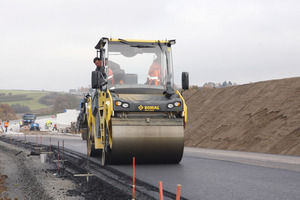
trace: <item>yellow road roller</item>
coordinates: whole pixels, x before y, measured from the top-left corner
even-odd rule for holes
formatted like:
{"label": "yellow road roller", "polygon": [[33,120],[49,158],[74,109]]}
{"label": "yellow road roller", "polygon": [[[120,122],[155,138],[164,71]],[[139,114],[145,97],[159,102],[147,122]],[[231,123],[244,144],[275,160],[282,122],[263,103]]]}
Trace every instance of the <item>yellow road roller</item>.
{"label": "yellow road roller", "polygon": [[[175,40],[141,40],[113,39],[102,37],[95,47],[97,54],[98,61],[101,62],[101,67],[91,73],[91,85],[94,93],[86,95],[82,104],[82,115],[81,119],[83,130],[82,132],[83,138],[87,140],[87,150],[89,156],[101,156],[102,165],[110,163],[131,163],[134,156],[137,163],[179,163],[182,158],[184,146],[184,131],[187,121],[187,107],[181,94],[176,88],[174,84],[174,76],[171,47],[175,44]],[[182,72],[182,89],[188,89],[189,85],[189,76],[187,72]]]}

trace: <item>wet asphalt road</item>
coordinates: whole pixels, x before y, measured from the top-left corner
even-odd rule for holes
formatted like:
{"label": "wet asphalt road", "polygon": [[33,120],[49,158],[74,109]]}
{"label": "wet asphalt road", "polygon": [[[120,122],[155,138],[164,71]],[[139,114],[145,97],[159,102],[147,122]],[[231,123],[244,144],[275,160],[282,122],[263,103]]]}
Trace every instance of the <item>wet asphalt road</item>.
{"label": "wet asphalt road", "polygon": [[[188,199],[262,199],[266,200],[270,199],[300,199],[300,157],[294,156],[284,156],[264,154],[241,152],[190,148],[185,148],[184,156],[180,164],[174,165],[136,165],[136,178],[149,183],[158,187],[158,182],[162,180],[164,189],[175,194],[177,183],[182,185],[181,195]],[[42,143],[46,145],[50,142],[49,137],[51,137],[51,144],[57,146],[57,141],[60,141],[61,147],[63,139],[65,147],[86,154],[86,143],[77,136],[64,136],[50,135],[39,137],[26,135],[27,141]],[[132,165],[117,165],[112,167],[131,176],[132,174]],[[25,136],[19,135],[20,140],[24,140]],[[17,134],[11,137],[18,138]]]}

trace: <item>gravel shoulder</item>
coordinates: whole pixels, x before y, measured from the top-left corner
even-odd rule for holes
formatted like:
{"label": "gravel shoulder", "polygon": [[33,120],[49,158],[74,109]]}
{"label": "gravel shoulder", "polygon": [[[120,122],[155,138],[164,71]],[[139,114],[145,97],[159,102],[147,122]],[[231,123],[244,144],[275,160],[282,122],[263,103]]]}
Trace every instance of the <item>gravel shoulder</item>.
{"label": "gravel shoulder", "polygon": [[68,195],[68,191],[76,189],[76,184],[70,180],[57,176],[57,171],[54,164],[45,163],[41,163],[40,156],[31,155],[31,152],[25,149],[12,145],[0,141],[0,200],[17,199],[85,199],[77,195],[73,196]]}

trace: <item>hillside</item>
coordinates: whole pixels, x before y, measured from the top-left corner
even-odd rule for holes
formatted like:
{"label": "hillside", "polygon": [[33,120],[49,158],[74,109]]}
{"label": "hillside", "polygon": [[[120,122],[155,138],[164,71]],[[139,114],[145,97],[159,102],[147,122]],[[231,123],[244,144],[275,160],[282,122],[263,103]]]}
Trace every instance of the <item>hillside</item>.
{"label": "hillside", "polygon": [[184,91],[183,95],[186,101],[188,108],[188,123],[185,132],[185,146],[218,149],[243,151],[295,155],[300,156],[300,78],[290,78],[288,79],[274,80],[224,88],[195,90]]}
{"label": "hillside", "polygon": [[[59,92],[43,91],[21,90],[0,90],[0,105],[6,105],[11,106],[15,113],[19,114],[19,115],[23,115],[23,113],[32,113],[38,115],[45,115],[62,112],[66,109],[73,109],[78,108],[80,103],[80,99],[84,96],[82,95],[78,95],[69,93]],[[1,113],[1,108],[0,110],[0,117],[2,116],[3,118],[7,117],[5,113]],[[17,117],[12,117],[8,119],[14,119]],[[14,113],[10,113],[12,116],[14,115]]]}
{"label": "hillside", "polygon": [[30,110],[34,111],[35,110],[43,109],[49,107],[46,105],[42,105],[44,104],[39,103],[39,99],[44,96],[48,94],[50,92],[40,91],[20,90],[0,90],[0,104],[7,104],[11,106],[11,105],[18,104],[26,106],[28,106]]}

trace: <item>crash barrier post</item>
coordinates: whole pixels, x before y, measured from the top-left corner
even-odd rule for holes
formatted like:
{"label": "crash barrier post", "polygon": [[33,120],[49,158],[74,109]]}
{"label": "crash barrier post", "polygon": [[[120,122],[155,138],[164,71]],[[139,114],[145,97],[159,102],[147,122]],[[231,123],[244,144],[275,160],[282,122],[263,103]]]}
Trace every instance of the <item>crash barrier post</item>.
{"label": "crash barrier post", "polygon": [[[51,154],[52,156],[53,152],[51,150],[51,137],[49,137],[49,151],[42,151],[39,153],[44,154]],[[41,142],[41,147],[40,148],[41,150],[45,148],[43,147],[42,143],[42,135],[40,140]],[[52,160],[53,162],[57,162],[57,160]]]}
{"label": "crash barrier post", "polygon": [[[42,145],[39,146],[38,141],[38,135],[36,135],[36,145],[35,149],[37,153],[42,153],[42,149],[43,149]],[[40,139],[40,143],[41,145],[41,140],[43,139]],[[41,138],[43,137],[41,136],[40,136]]]}
{"label": "crash barrier post", "polygon": [[[63,169],[64,167],[64,162],[67,160],[64,160],[64,141],[63,144],[63,159],[60,159],[60,149],[59,142],[58,140],[57,151],[57,160],[52,160],[53,162],[57,162],[58,175],[59,173],[60,175],[60,169],[61,167],[60,162],[63,162]],[[45,152],[43,153],[48,153],[52,154],[54,152],[49,151],[51,152]],[[50,151],[51,149],[51,140],[50,142]],[[64,171],[63,172],[64,174]]]}
{"label": "crash barrier post", "polygon": [[59,140],[58,142],[58,163],[57,161],[58,165],[58,173],[60,171],[59,164],[60,160],[59,162]]}
{"label": "crash barrier post", "polygon": [[135,200],[135,157],[133,157],[133,183],[132,187],[133,189],[132,200]]}
{"label": "crash barrier post", "polygon": [[24,134],[24,138],[25,142],[24,141],[25,145],[25,148],[27,148],[27,147],[26,134]]}
{"label": "crash barrier post", "polygon": [[38,151],[38,135],[36,135],[36,148],[35,149],[37,153]]}
{"label": "crash barrier post", "polygon": [[88,153],[88,144],[87,147],[87,174],[75,174],[74,177],[81,177],[86,176],[87,180],[87,182],[89,182],[89,178],[90,176],[94,176],[94,174],[91,174],[90,171],[89,161],[90,157]]}
{"label": "crash barrier post", "polygon": [[160,200],[163,200],[163,190],[162,181],[159,181],[159,190],[160,196]]}
{"label": "crash barrier post", "polygon": [[63,155],[62,159],[63,163],[63,174],[64,172],[64,160],[65,162],[64,157],[64,139],[63,142],[63,146],[62,144],[63,151]]}
{"label": "crash barrier post", "polygon": [[181,186],[179,183],[177,186],[177,189],[176,200],[180,200]]}

